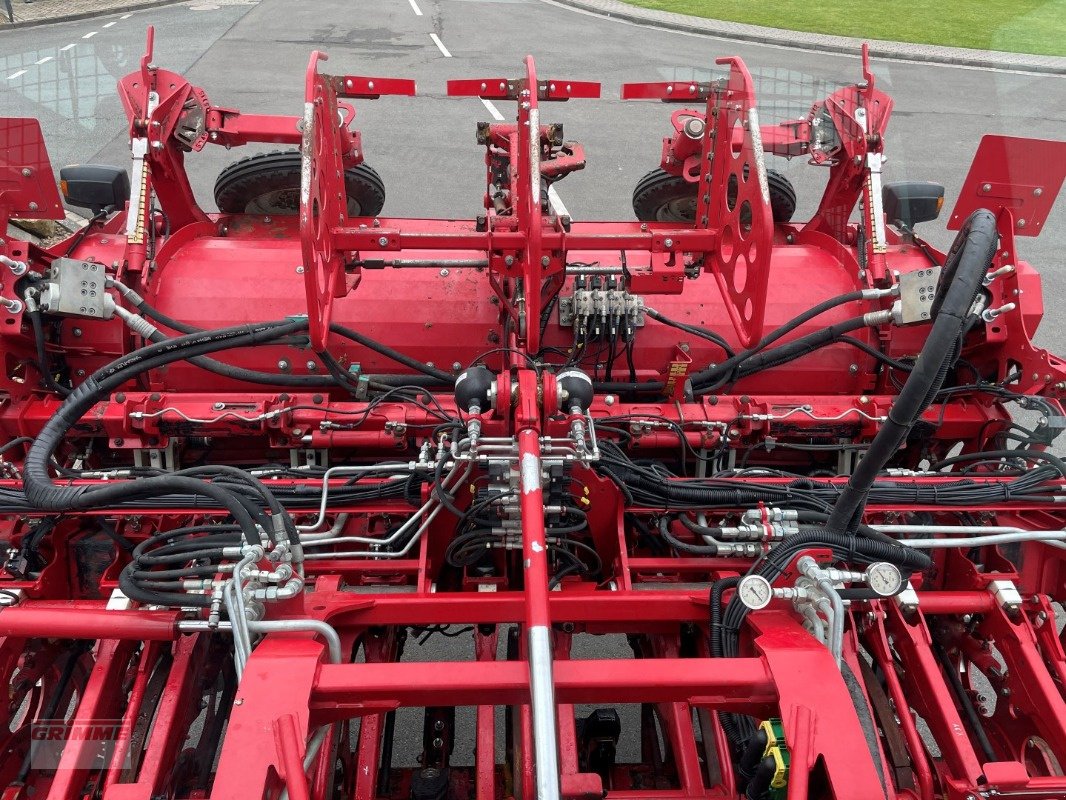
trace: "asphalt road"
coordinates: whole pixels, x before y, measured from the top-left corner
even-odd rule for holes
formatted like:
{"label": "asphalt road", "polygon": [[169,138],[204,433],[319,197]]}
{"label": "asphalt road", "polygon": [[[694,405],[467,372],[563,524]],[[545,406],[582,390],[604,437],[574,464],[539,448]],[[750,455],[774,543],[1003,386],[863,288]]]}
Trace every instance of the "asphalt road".
{"label": "asphalt road", "polygon": [[[640,176],[657,165],[672,106],[618,101],[619,86],[624,81],[707,79],[718,55],[741,54],[758,82],[763,122],[799,116],[836,85],[860,79],[858,59],[660,31],[597,17],[538,0],[265,0],[220,0],[0,33],[0,116],[40,116],[55,165],[78,162],[126,163],[125,118],[114,90],[115,79],[136,68],[148,22],[157,25],[156,63],[188,75],[217,104],[253,112],[300,114],[307,55],[317,47],[330,53],[330,72],[416,78],[420,97],[360,102],[356,110],[368,162],[384,176],[388,190],[386,215],[471,216],[479,212],[483,186],[483,152],[474,142],[475,122],[490,119],[490,111],[476,99],[449,99],[444,94],[448,78],[518,76],[525,53],[536,55],[541,76],[602,81],[604,99],[554,105],[542,111],[543,120],[564,122],[567,136],[585,143],[589,167],[559,184],[559,193],[575,219],[631,218],[630,192]],[[990,133],[1062,139],[1066,119],[1066,78],[893,62],[874,65],[878,82],[897,102],[887,138],[887,180],[933,180],[946,185],[948,209],[952,206],[982,134]],[[1021,240],[1022,255],[1044,275],[1046,304],[1053,314],[1038,332],[1038,343],[1066,354],[1066,316],[1056,316],[1060,297],[1066,296],[1066,201],[1060,201],[1040,238]],[[211,190],[216,173],[239,154],[213,148],[188,159],[195,191],[205,207],[212,208]],[[770,163],[792,179],[800,193],[799,219],[814,209],[826,174],[800,160],[787,163]],[[409,736],[400,757],[408,763],[418,747],[420,722],[405,712],[398,729]],[[935,222],[920,231],[937,245],[946,246],[952,236]],[[407,658],[441,658],[442,650],[411,647]],[[588,654],[603,657],[614,651],[599,644]],[[461,762],[468,762],[469,742],[460,742]],[[498,111],[511,118],[514,108],[498,102]],[[449,648],[465,648],[458,640],[448,640]]]}

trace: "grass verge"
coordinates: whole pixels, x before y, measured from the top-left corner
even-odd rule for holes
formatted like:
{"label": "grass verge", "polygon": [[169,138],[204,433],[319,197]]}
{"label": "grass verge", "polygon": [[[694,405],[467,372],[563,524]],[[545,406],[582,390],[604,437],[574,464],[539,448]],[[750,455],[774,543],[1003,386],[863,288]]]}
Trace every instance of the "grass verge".
{"label": "grass verge", "polygon": [[807,0],[801,3],[790,0],[626,0],[632,4],[647,8],[764,26],[854,37],[1058,56],[1066,55],[1066,0],[941,0],[934,2],[919,0],[882,0],[874,4],[866,0]]}

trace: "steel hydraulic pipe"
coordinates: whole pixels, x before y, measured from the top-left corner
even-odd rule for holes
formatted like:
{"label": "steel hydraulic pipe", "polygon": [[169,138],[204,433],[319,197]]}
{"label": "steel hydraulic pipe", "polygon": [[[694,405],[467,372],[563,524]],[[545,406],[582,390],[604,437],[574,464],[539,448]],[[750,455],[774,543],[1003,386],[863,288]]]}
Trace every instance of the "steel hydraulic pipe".
{"label": "steel hydraulic pipe", "polygon": [[102,639],[156,641],[172,641],[179,637],[176,611],[121,611],[98,608],[84,608],[70,604],[43,607],[27,606],[8,607],[0,610],[0,637],[41,637],[92,640]]}
{"label": "steel hydraulic pipe", "polygon": [[523,534],[523,554],[528,654],[538,800],[557,800],[561,795],[553,673],[548,585],[549,579],[548,571],[539,439],[537,431],[527,427],[518,433],[518,443],[521,499],[520,504]]}

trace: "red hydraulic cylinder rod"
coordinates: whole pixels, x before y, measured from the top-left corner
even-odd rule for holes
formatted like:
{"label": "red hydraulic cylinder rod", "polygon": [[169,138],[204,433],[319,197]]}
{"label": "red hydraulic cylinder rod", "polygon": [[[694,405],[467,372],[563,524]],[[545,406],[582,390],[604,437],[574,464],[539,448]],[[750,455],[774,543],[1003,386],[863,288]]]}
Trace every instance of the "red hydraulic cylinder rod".
{"label": "red hydraulic cylinder rod", "polygon": [[177,612],[159,611],[121,611],[98,608],[80,608],[75,605],[40,606],[17,606],[0,610],[0,637],[40,637],[82,639],[94,640],[99,639],[153,641],[169,641],[178,639]]}
{"label": "red hydraulic cylinder rod", "polygon": [[918,593],[919,602],[918,609],[925,614],[941,615],[987,613],[994,608],[995,600],[991,592],[968,590],[966,591],[924,591]]}

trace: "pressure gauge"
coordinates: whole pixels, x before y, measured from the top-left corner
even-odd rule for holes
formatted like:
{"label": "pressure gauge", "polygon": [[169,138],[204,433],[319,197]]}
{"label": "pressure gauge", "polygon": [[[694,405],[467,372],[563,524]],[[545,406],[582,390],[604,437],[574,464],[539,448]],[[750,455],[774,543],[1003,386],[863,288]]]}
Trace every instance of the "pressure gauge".
{"label": "pressure gauge", "polygon": [[887,562],[877,562],[868,567],[866,577],[869,588],[882,597],[888,597],[893,596],[901,590],[903,583],[901,573],[895,565]]}
{"label": "pressure gauge", "polygon": [[755,610],[765,608],[770,602],[773,596],[773,590],[771,584],[764,577],[757,575],[748,575],[742,579],[738,585],[737,590],[740,600],[748,609]]}

